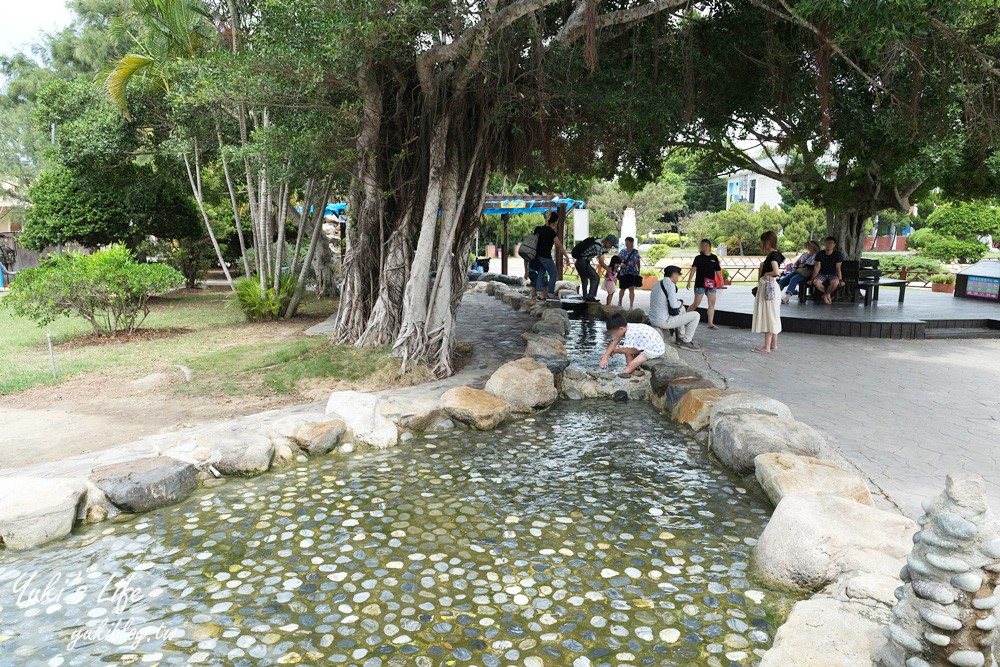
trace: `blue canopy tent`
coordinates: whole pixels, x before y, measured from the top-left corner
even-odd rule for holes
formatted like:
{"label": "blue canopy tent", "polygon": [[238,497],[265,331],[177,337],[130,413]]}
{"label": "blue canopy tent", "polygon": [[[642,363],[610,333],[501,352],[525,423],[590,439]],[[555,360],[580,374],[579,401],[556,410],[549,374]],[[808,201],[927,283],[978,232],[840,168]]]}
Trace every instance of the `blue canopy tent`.
{"label": "blue canopy tent", "polygon": [[[557,233],[560,239],[565,238],[565,222],[567,212],[575,208],[580,209],[586,208],[584,201],[567,198],[557,198],[541,195],[488,195],[484,204],[483,215],[500,215],[503,223],[503,244],[501,256],[501,272],[506,276],[508,269],[509,227],[509,219],[511,215],[534,213],[546,214],[555,210],[559,215],[557,226]],[[559,279],[563,278],[563,261],[561,256],[556,258]]]}

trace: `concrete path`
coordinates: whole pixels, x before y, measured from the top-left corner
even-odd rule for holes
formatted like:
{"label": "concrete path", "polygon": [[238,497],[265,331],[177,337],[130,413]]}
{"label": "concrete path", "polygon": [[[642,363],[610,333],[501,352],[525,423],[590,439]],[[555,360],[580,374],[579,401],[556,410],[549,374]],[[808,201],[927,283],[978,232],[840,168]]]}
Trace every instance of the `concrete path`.
{"label": "concrete path", "polygon": [[979,474],[986,479],[993,509],[1000,512],[1000,340],[936,340],[906,341],[781,334],[777,354],[759,355],[750,351],[761,338],[745,330],[722,328],[713,331],[700,326],[695,339],[703,345],[703,353],[683,352],[684,360],[710,369],[731,388],[757,391],[787,403],[798,420],[814,426],[912,519],[921,514],[920,502],[941,492],[947,472],[962,470]]}

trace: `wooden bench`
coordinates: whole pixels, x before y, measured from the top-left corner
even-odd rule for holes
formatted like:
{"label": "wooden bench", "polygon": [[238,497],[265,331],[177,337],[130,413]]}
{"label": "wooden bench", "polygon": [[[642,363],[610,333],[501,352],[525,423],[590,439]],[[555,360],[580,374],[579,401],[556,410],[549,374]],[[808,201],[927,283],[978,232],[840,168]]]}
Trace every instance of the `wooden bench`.
{"label": "wooden bench", "polygon": [[[858,291],[864,294],[864,305],[868,307],[879,298],[879,288],[883,286],[892,287],[899,287],[899,303],[904,302],[906,282],[905,278],[897,279],[883,278],[879,267],[879,260],[863,258],[859,261],[844,260],[841,267],[843,280],[833,295],[847,293],[851,301],[855,303]],[[805,303],[810,292],[814,298],[818,295],[811,281],[799,285],[799,298],[801,303]]]}

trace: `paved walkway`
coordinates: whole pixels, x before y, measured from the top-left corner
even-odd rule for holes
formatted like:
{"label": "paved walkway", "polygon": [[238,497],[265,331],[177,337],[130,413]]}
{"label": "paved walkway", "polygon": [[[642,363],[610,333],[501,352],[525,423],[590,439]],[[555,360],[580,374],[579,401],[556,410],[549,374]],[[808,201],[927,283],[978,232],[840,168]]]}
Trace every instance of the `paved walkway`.
{"label": "paved walkway", "polygon": [[740,329],[722,328],[712,331],[700,326],[696,338],[705,348],[701,355],[685,352],[684,359],[708,367],[731,388],[753,390],[781,400],[791,408],[796,418],[820,430],[845,456],[871,478],[907,515],[915,518],[921,513],[920,502],[941,492],[946,473],[962,469],[985,477],[995,512],[1000,510],[1000,340],[876,340],[790,334],[780,336],[778,354],[758,355],[749,350],[759,343],[759,336]]}

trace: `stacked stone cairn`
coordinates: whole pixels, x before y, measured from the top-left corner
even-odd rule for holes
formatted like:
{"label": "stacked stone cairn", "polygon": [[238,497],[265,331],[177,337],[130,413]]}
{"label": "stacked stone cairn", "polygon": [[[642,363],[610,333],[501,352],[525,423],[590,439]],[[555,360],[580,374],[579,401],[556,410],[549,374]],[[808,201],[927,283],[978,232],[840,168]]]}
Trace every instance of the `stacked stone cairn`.
{"label": "stacked stone cairn", "polygon": [[981,477],[968,474],[952,474],[947,477],[945,492],[924,504],[925,513],[918,523],[922,529],[913,536],[914,548],[900,574],[904,584],[896,590],[897,603],[893,609],[893,619],[885,631],[888,640],[879,657],[881,667],[929,667],[933,666],[988,667],[995,664],[992,654],[998,620],[993,612],[1000,602],[995,589],[1000,571],[1000,524],[988,506],[985,486]]}

